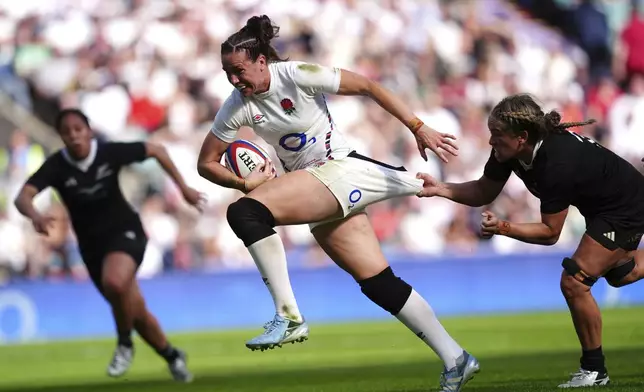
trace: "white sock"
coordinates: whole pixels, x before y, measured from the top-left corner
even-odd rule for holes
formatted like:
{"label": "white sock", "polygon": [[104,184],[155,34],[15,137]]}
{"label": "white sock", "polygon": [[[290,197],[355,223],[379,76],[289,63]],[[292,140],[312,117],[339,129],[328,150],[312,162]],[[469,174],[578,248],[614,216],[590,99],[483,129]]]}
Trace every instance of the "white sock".
{"label": "white sock", "polygon": [[270,236],[256,242],[248,247],[248,249],[263,279],[273,298],[276,313],[286,318],[296,321],[302,321],[302,317],[298,308],[292,288],[290,283],[285,252],[281,238],[276,234]]}
{"label": "white sock", "polygon": [[428,345],[440,358],[445,363],[445,368],[449,370],[455,366],[457,358],[463,354],[463,350],[448,333],[436,317],[434,312],[430,305],[413,289],[411,294],[404,306],[396,316],[399,320]]}

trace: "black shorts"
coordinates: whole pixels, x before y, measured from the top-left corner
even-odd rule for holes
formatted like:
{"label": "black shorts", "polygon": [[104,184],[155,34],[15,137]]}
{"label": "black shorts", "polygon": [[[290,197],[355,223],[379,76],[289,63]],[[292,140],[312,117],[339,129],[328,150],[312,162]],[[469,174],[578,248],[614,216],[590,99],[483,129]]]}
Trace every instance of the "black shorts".
{"label": "black shorts", "polygon": [[80,246],[80,252],[84,263],[93,282],[100,291],[102,285],[102,270],[105,259],[110,253],[121,252],[131,256],[136,264],[137,269],[142,264],[148,240],[140,222],[137,224],[132,224],[117,231],[110,232],[99,239],[95,239],[90,241],[82,242]]}
{"label": "black shorts", "polygon": [[635,228],[630,228],[626,229],[618,224],[612,223],[608,220],[602,217],[595,217],[586,220],[586,234],[602,245],[607,249],[613,251],[621,248],[627,251],[632,251],[637,250],[644,233],[644,226]]}

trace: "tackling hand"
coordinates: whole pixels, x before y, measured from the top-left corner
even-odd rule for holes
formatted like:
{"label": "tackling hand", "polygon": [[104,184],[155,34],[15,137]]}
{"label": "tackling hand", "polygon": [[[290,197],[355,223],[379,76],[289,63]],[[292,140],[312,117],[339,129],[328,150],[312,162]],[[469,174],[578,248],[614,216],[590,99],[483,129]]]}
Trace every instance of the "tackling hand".
{"label": "tackling hand", "polygon": [[428,174],[424,173],[417,173],[416,178],[423,180],[423,190],[416,194],[417,197],[431,197],[439,195],[440,188],[442,183]]}

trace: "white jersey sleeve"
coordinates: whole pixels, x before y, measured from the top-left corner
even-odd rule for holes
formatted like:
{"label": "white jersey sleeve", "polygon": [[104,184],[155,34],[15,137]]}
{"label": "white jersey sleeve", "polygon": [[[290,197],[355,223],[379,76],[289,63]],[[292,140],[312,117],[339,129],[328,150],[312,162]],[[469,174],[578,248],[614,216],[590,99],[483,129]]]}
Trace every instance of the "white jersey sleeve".
{"label": "white jersey sleeve", "polygon": [[240,128],[245,125],[249,125],[245,114],[243,101],[240,95],[237,91],[233,91],[223,104],[217,113],[210,130],[213,134],[223,141],[231,144],[236,138],[236,134]]}
{"label": "white jersey sleeve", "polygon": [[341,78],[341,71],[339,68],[320,66],[322,65],[299,62],[293,62],[292,76],[295,83],[302,91],[309,95],[313,96],[319,93],[325,93],[336,94],[339,90]]}

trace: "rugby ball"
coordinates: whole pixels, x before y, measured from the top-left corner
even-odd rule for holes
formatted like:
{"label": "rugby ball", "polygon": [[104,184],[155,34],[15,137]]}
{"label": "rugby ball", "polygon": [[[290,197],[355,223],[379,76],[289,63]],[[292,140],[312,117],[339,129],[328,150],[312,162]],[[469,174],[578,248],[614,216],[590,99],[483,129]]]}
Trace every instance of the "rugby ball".
{"label": "rugby ball", "polygon": [[256,144],[247,140],[240,139],[233,142],[229,145],[224,155],[226,167],[239,177],[244,178],[254,170],[257,165],[260,165],[267,161],[271,161],[267,152]]}

